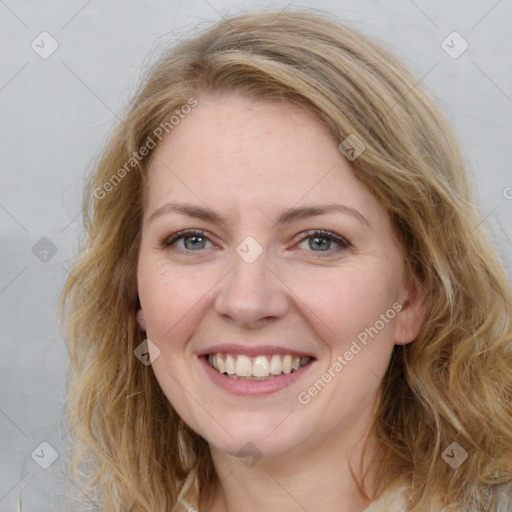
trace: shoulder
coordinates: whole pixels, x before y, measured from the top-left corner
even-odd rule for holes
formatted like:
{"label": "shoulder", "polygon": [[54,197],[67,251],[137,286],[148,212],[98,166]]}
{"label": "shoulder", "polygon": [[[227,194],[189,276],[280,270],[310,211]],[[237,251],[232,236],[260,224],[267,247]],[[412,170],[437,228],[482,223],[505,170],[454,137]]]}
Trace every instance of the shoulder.
{"label": "shoulder", "polygon": [[498,504],[497,508],[497,512],[512,512],[512,482],[502,485],[497,488],[498,497],[497,500]]}
{"label": "shoulder", "polygon": [[[407,510],[408,496],[409,487],[406,485],[400,485],[391,490],[385,491],[380,498],[372,502],[363,512],[402,512]],[[495,488],[496,496],[496,507],[495,512],[512,512],[512,482],[501,485]],[[478,512],[475,508],[467,512]]]}
{"label": "shoulder", "polygon": [[406,509],[407,501],[407,492],[409,487],[405,485],[400,485],[392,489],[386,491],[376,500],[371,503],[363,512],[400,512]]}

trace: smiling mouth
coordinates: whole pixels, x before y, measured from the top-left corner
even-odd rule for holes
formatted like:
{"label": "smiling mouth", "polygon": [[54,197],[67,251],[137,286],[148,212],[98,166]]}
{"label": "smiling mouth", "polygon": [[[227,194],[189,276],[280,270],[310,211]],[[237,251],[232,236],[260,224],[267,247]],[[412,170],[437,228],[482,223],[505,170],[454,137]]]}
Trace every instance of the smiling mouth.
{"label": "smiling mouth", "polygon": [[250,380],[269,380],[281,376],[296,372],[311,363],[314,358],[307,356],[294,356],[287,354],[260,355],[255,357],[251,357],[241,354],[215,353],[205,356],[207,363],[217,372],[233,379]]}

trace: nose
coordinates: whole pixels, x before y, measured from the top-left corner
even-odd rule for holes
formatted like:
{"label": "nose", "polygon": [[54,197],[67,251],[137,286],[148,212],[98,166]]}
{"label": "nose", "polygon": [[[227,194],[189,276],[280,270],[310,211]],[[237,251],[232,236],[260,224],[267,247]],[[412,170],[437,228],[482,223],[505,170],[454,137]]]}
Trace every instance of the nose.
{"label": "nose", "polygon": [[222,286],[215,299],[215,308],[217,313],[227,321],[247,329],[255,329],[260,328],[271,322],[283,317],[290,306],[290,302],[286,292],[286,287],[273,270],[269,268],[265,250],[256,260],[249,263],[236,253],[233,257],[233,268],[222,281]]}

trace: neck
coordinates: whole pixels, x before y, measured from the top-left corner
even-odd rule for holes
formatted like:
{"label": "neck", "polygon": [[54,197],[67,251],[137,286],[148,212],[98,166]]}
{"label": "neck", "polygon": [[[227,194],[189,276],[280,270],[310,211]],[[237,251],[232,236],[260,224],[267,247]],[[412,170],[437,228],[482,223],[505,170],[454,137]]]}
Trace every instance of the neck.
{"label": "neck", "polygon": [[[201,504],[200,512],[233,512],[243,510],[247,512],[255,512],[263,510],[270,512],[297,512],[297,510],[349,510],[353,512],[363,512],[370,502],[362,496],[350,471],[350,461],[356,474],[360,468],[359,463],[362,455],[363,439],[349,447],[345,442],[349,435],[340,439],[338,434],[318,441],[314,445],[302,446],[285,455],[271,459],[263,458],[251,467],[246,466],[237,458],[211,447],[212,458],[220,483],[213,497],[209,502]],[[370,436],[362,467],[366,468],[374,453],[376,444],[373,436]],[[366,486],[373,484],[371,472],[365,482]]]}

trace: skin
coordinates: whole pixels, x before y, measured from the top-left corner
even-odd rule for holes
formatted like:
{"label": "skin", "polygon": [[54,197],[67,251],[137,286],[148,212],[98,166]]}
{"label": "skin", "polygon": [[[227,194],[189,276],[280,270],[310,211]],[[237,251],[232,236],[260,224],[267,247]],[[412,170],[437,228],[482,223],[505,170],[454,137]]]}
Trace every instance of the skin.
{"label": "skin", "polygon": [[[350,459],[356,465],[362,439],[378,401],[378,388],[389,362],[394,345],[411,342],[417,335],[425,313],[420,291],[406,283],[402,253],[394,238],[387,213],[355,175],[325,126],[306,112],[284,102],[256,101],[237,94],[200,96],[198,106],[165,137],[152,153],[138,265],[139,323],[161,352],[151,366],[163,391],[185,422],[208,441],[221,484],[214,497],[201,503],[201,512],[250,511],[342,510],[361,511],[369,504],[361,498],[347,468]],[[267,396],[237,396],[213,384],[199,361],[197,353],[217,343],[283,346],[313,354],[317,360],[308,372],[290,386]],[[296,397],[324,375],[364,329],[372,326],[396,302],[403,307],[324,388],[304,406]],[[289,207],[334,203],[356,209],[369,225],[350,214],[335,212],[295,220],[287,224],[275,224],[278,214]],[[179,202],[212,209],[225,219],[219,224],[171,212],[149,218],[167,202]],[[263,254],[249,264],[234,250],[249,235],[263,248]],[[250,441],[262,456],[252,468],[242,463],[235,454]],[[204,230],[204,240],[180,239],[168,248],[162,244],[174,233],[184,229]],[[318,248],[311,230],[326,230],[349,240],[349,248],[322,239]],[[376,446],[370,431],[370,448]]]}

